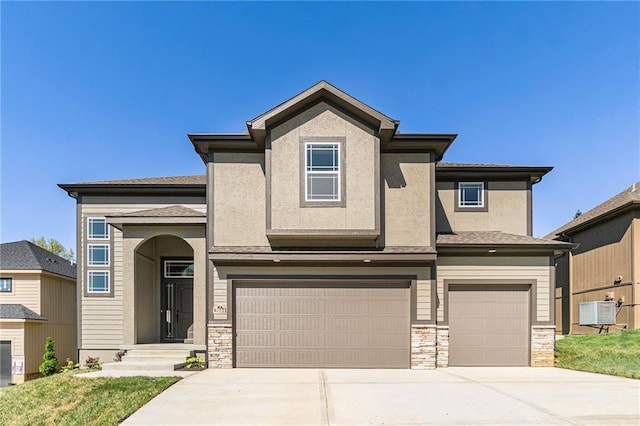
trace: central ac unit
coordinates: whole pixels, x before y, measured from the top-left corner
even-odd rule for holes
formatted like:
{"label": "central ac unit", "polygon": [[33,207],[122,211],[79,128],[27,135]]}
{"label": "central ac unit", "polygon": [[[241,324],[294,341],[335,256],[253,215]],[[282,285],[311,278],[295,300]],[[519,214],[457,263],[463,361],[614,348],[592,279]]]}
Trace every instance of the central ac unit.
{"label": "central ac unit", "polygon": [[616,303],[612,301],[596,301],[592,302],[579,303],[579,325],[616,325]]}

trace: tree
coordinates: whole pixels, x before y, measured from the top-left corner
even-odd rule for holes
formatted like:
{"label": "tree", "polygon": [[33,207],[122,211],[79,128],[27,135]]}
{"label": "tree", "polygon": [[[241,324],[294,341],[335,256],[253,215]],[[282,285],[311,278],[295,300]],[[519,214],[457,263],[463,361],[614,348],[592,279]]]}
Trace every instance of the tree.
{"label": "tree", "polygon": [[45,345],[45,352],[43,356],[43,363],[39,366],[39,370],[44,376],[48,376],[52,375],[56,373],[57,365],[58,361],[55,355],[54,342],[51,337],[47,337]]}
{"label": "tree", "polygon": [[52,238],[47,239],[42,236],[38,239],[32,238],[30,241],[40,247],[68,260],[73,261],[75,257],[73,250],[65,248],[63,244],[56,240]]}
{"label": "tree", "polygon": [[578,209],[574,215],[573,219],[575,219],[582,215],[582,214],[581,210]]}

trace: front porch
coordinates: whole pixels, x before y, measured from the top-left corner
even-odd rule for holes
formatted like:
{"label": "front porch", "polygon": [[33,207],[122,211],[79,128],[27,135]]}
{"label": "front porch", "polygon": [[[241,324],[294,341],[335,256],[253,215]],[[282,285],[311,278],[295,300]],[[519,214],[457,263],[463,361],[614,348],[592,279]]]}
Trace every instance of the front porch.
{"label": "front porch", "polygon": [[152,375],[166,375],[184,367],[187,359],[196,356],[200,356],[204,361],[206,358],[206,345],[191,344],[183,343],[155,343],[151,344],[143,344],[123,345],[119,348],[122,354],[121,361],[102,364],[102,370],[108,372],[137,372],[141,375],[151,372]]}

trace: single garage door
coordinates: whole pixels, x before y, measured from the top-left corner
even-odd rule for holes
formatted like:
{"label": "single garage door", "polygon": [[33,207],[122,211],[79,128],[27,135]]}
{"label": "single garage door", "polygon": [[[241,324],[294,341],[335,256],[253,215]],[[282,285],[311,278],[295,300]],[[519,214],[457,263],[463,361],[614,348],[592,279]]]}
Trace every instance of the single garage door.
{"label": "single garage door", "polygon": [[450,285],[448,296],[450,336],[449,347],[449,366],[528,366],[530,340],[529,285]]}
{"label": "single garage door", "polygon": [[304,367],[367,368],[410,368],[410,324],[409,285],[334,283],[319,284],[289,283],[274,284],[238,283],[235,287],[235,325],[236,329],[235,356],[237,367]]}

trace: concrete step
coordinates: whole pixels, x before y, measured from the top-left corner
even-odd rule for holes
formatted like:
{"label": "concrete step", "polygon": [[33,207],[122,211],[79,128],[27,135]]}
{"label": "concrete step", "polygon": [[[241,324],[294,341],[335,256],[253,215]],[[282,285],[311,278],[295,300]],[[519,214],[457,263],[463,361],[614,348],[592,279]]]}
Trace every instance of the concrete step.
{"label": "concrete step", "polygon": [[123,358],[133,358],[156,357],[187,357],[191,356],[192,352],[184,350],[172,350],[168,351],[154,350],[129,350]]}
{"label": "concrete step", "polygon": [[144,371],[160,371],[164,372],[173,371],[184,366],[185,362],[179,363],[134,363],[116,362],[111,363],[106,363],[102,365],[102,371],[133,371],[137,370]]}
{"label": "concrete step", "polygon": [[120,363],[133,364],[170,364],[185,363],[187,358],[188,357],[131,357],[125,356]]}

